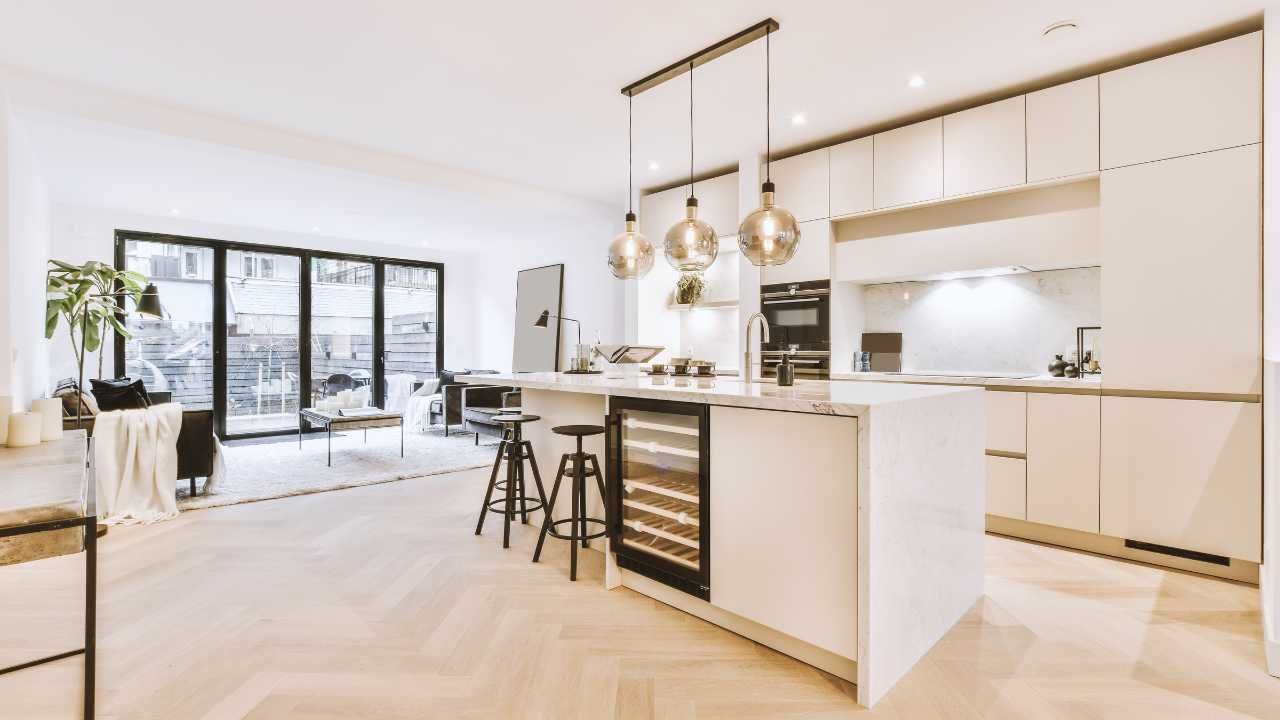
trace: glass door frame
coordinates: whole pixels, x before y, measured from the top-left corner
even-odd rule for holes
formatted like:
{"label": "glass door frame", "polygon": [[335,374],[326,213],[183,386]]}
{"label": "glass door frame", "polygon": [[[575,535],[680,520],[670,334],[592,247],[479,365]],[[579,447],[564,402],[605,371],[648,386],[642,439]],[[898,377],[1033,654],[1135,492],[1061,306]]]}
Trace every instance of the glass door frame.
{"label": "glass door frame", "polygon": [[[212,248],[214,253],[213,296],[213,408],[215,433],[223,440],[298,434],[297,428],[227,435],[227,424],[227,323],[226,310],[227,272],[226,255],[228,250],[258,252],[297,257],[300,262],[298,335],[299,367],[298,397],[299,407],[308,407],[311,396],[311,298],[311,262],[313,258],[326,258],[369,263],[373,264],[373,394],[370,402],[380,407],[385,403],[385,267],[389,265],[419,267],[436,271],[436,362],[437,374],[444,369],[444,265],[438,262],[317,250],[169,234],[117,229],[115,233],[114,263],[117,268],[125,268],[126,243],[131,241],[164,243]],[[114,363],[117,372],[124,372],[126,344],[122,336],[114,335]],[[306,432],[321,432],[315,428],[305,428]]]}

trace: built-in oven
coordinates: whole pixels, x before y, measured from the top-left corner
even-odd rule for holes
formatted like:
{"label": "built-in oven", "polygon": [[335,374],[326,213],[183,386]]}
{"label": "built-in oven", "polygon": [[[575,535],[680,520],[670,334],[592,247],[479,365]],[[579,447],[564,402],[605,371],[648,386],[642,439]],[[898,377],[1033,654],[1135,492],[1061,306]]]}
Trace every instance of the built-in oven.
{"label": "built-in oven", "polygon": [[820,280],[796,283],[766,285],[761,287],[761,310],[770,326],[770,340],[761,344],[761,374],[766,377],[776,375],[775,367],[786,353],[790,356],[798,377],[827,379],[830,375],[830,280]]}
{"label": "built-in oven", "polygon": [[636,572],[705,600],[710,600],[709,545],[709,418],[708,405],[637,398],[610,397],[606,445],[611,545],[619,567]]}

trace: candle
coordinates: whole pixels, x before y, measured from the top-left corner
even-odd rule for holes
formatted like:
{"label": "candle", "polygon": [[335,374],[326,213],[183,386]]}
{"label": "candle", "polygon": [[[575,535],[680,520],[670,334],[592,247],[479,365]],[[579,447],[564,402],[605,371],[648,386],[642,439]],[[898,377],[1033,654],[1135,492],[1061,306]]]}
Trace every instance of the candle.
{"label": "candle", "polygon": [[38,414],[41,419],[41,428],[40,441],[46,441],[56,440],[62,437],[62,419],[63,405],[60,398],[39,398],[32,401],[32,412]]}
{"label": "candle", "polygon": [[353,407],[353,392],[350,390],[342,390],[338,392],[337,400],[339,408],[348,408]]}
{"label": "candle", "polygon": [[12,413],[9,421],[7,442],[9,447],[25,447],[38,445],[40,441],[42,420],[38,414],[28,412]]}
{"label": "candle", "polygon": [[12,399],[7,396],[0,396],[0,446],[4,446],[7,442],[8,428],[12,407]]}

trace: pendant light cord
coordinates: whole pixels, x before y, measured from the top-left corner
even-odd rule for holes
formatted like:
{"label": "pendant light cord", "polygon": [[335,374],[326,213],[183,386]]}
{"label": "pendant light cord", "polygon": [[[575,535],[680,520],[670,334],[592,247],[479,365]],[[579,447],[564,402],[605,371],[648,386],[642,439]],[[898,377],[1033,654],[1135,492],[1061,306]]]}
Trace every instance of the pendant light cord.
{"label": "pendant light cord", "polygon": [[694,86],[693,82],[694,64],[691,60],[689,74],[690,78],[689,85],[689,119],[690,141],[690,197],[694,197]]}
{"label": "pendant light cord", "polygon": [[771,96],[770,31],[766,28],[766,182],[771,182],[771,138],[770,134],[771,130]]}
{"label": "pendant light cord", "polygon": [[632,93],[628,90],[628,183],[628,214],[633,214],[633,159],[632,130],[633,119],[632,116]]}

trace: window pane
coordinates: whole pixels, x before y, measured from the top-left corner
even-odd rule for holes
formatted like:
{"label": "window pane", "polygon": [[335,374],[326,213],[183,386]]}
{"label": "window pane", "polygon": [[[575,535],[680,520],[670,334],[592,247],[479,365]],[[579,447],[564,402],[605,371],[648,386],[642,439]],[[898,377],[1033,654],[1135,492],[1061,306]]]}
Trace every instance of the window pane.
{"label": "window pane", "polygon": [[[227,320],[227,432],[232,435],[277,430],[296,429],[299,387],[299,286],[297,269],[301,258],[285,255],[244,254],[245,277],[229,278],[226,284]],[[266,269],[276,265],[293,268],[290,280],[273,280]],[[259,271],[257,278],[252,271],[255,265]]]}
{"label": "window pane", "polygon": [[384,296],[385,321],[384,330],[386,395],[383,407],[393,411],[403,409],[416,384],[437,376],[438,370],[436,362],[438,337],[437,298],[437,273],[435,269],[409,266],[386,265]]}
{"label": "window pane", "polygon": [[125,243],[126,267],[142,272],[156,285],[166,317],[162,319],[143,318],[131,312],[124,322],[132,335],[125,344],[125,374],[143,380],[149,392],[172,392],[172,400],[189,409],[211,409],[212,403],[213,249],[159,242],[130,240]]}
{"label": "window pane", "polygon": [[363,406],[375,404],[371,396],[373,361],[373,264],[329,258],[313,258],[311,264],[312,289],[311,298],[311,367],[312,403],[323,397],[333,397],[345,390],[352,390],[354,402]]}

